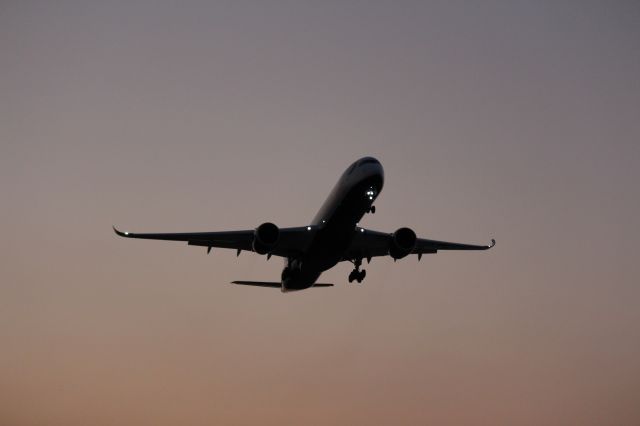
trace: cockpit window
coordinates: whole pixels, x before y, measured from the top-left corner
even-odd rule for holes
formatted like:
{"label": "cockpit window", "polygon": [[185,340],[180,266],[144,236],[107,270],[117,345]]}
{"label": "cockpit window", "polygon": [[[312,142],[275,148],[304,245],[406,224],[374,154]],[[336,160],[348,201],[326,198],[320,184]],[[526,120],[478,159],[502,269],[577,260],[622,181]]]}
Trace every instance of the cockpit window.
{"label": "cockpit window", "polygon": [[364,159],[359,162],[358,165],[359,166],[361,166],[365,164],[376,164],[380,163],[376,160],[371,158],[367,158],[369,159]]}

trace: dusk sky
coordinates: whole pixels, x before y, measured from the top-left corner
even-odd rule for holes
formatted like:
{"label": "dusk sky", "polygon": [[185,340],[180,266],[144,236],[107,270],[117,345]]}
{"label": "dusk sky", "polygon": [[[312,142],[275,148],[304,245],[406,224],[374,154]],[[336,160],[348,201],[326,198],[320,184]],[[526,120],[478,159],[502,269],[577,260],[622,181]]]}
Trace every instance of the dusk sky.
{"label": "dusk sky", "polygon": [[[0,1],[0,426],[336,424],[340,425],[640,425],[640,3],[633,1],[314,1]],[[232,286],[230,280],[278,280],[282,259],[215,249],[211,252],[177,242],[126,240],[113,235],[111,225],[136,232],[176,232],[251,229],[268,220],[282,227],[307,225],[347,165],[366,154],[379,158],[385,170],[385,187],[362,226],[387,232],[408,225],[421,237],[479,244],[497,239],[496,248],[486,252],[447,252],[399,260],[374,258],[362,286],[346,282],[352,265],[343,262],[320,278],[337,286],[286,294],[274,289]]]}

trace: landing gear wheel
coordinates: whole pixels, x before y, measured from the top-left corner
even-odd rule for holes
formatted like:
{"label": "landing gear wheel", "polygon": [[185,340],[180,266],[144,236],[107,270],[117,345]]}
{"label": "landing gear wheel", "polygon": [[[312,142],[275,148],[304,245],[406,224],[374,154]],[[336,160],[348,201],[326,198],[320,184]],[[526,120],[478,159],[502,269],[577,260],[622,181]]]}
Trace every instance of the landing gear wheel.
{"label": "landing gear wheel", "polygon": [[376,210],[376,207],[375,206],[371,206],[370,208],[370,212],[373,214],[375,214]]}
{"label": "landing gear wheel", "polygon": [[359,283],[363,280],[366,274],[365,270],[360,271],[360,267],[362,263],[362,258],[357,258],[351,261],[354,265],[355,266],[354,270],[351,271],[348,277],[349,282],[357,281]]}

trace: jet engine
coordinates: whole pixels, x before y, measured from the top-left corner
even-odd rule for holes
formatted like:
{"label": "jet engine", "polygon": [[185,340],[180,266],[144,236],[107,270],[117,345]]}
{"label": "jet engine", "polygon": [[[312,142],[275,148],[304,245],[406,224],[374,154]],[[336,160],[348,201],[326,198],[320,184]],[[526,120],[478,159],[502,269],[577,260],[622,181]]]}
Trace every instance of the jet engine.
{"label": "jet engine", "polygon": [[413,250],[415,246],[417,238],[415,232],[409,228],[404,227],[399,229],[392,234],[389,251],[390,256],[395,259],[400,259],[410,254]]}
{"label": "jet engine", "polygon": [[279,229],[274,223],[266,222],[256,228],[254,232],[254,237],[252,247],[255,252],[263,255],[271,252],[277,244],[279,239]]}

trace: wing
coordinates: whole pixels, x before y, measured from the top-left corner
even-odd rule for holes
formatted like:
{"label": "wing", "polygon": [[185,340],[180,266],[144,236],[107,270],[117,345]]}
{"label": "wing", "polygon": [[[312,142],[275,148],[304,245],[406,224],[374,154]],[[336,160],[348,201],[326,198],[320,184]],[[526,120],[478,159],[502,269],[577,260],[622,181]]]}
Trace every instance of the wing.
{"label": "wing", "polygon": [[[208,251],[213,247],[219,248],[234,249],[240,251],[253,251],[254,230],[227,231],[217,232],[177,233],[136,233],[120,231],[114,227],[115,233],[121,237],[130,238],[187,242],[187,245],[207,247]],[[293,227],[289,228],[280,228],[279,237],[278,242],[271,254],[276,256],[287,257],[294,257],[304,252],[310,243],[316,231],[314,227]]]}
{"label": "wing", "polygon": [[[344,260],[359,258],[368,258],[388,255],[391,245],[392,233],[386,233],[358,228],[350,246],[343,259]],[[424,254],[436,253],[440,250],[486,250],[492,248],[495,244],[495,240],[492,239],[490,245],[479,245],[465,244],[434,240],[418,238],[414,247],[410,254],[416,254],[420,257]]]}
{"label": "wing", "polygon": [[491,238],[491,243],[488,245],[475,245],[434,240],[417,238],[416,245],[411,254],[430,253],[435,253],[440,250],[487,250],[495,246],[495,240]]}

